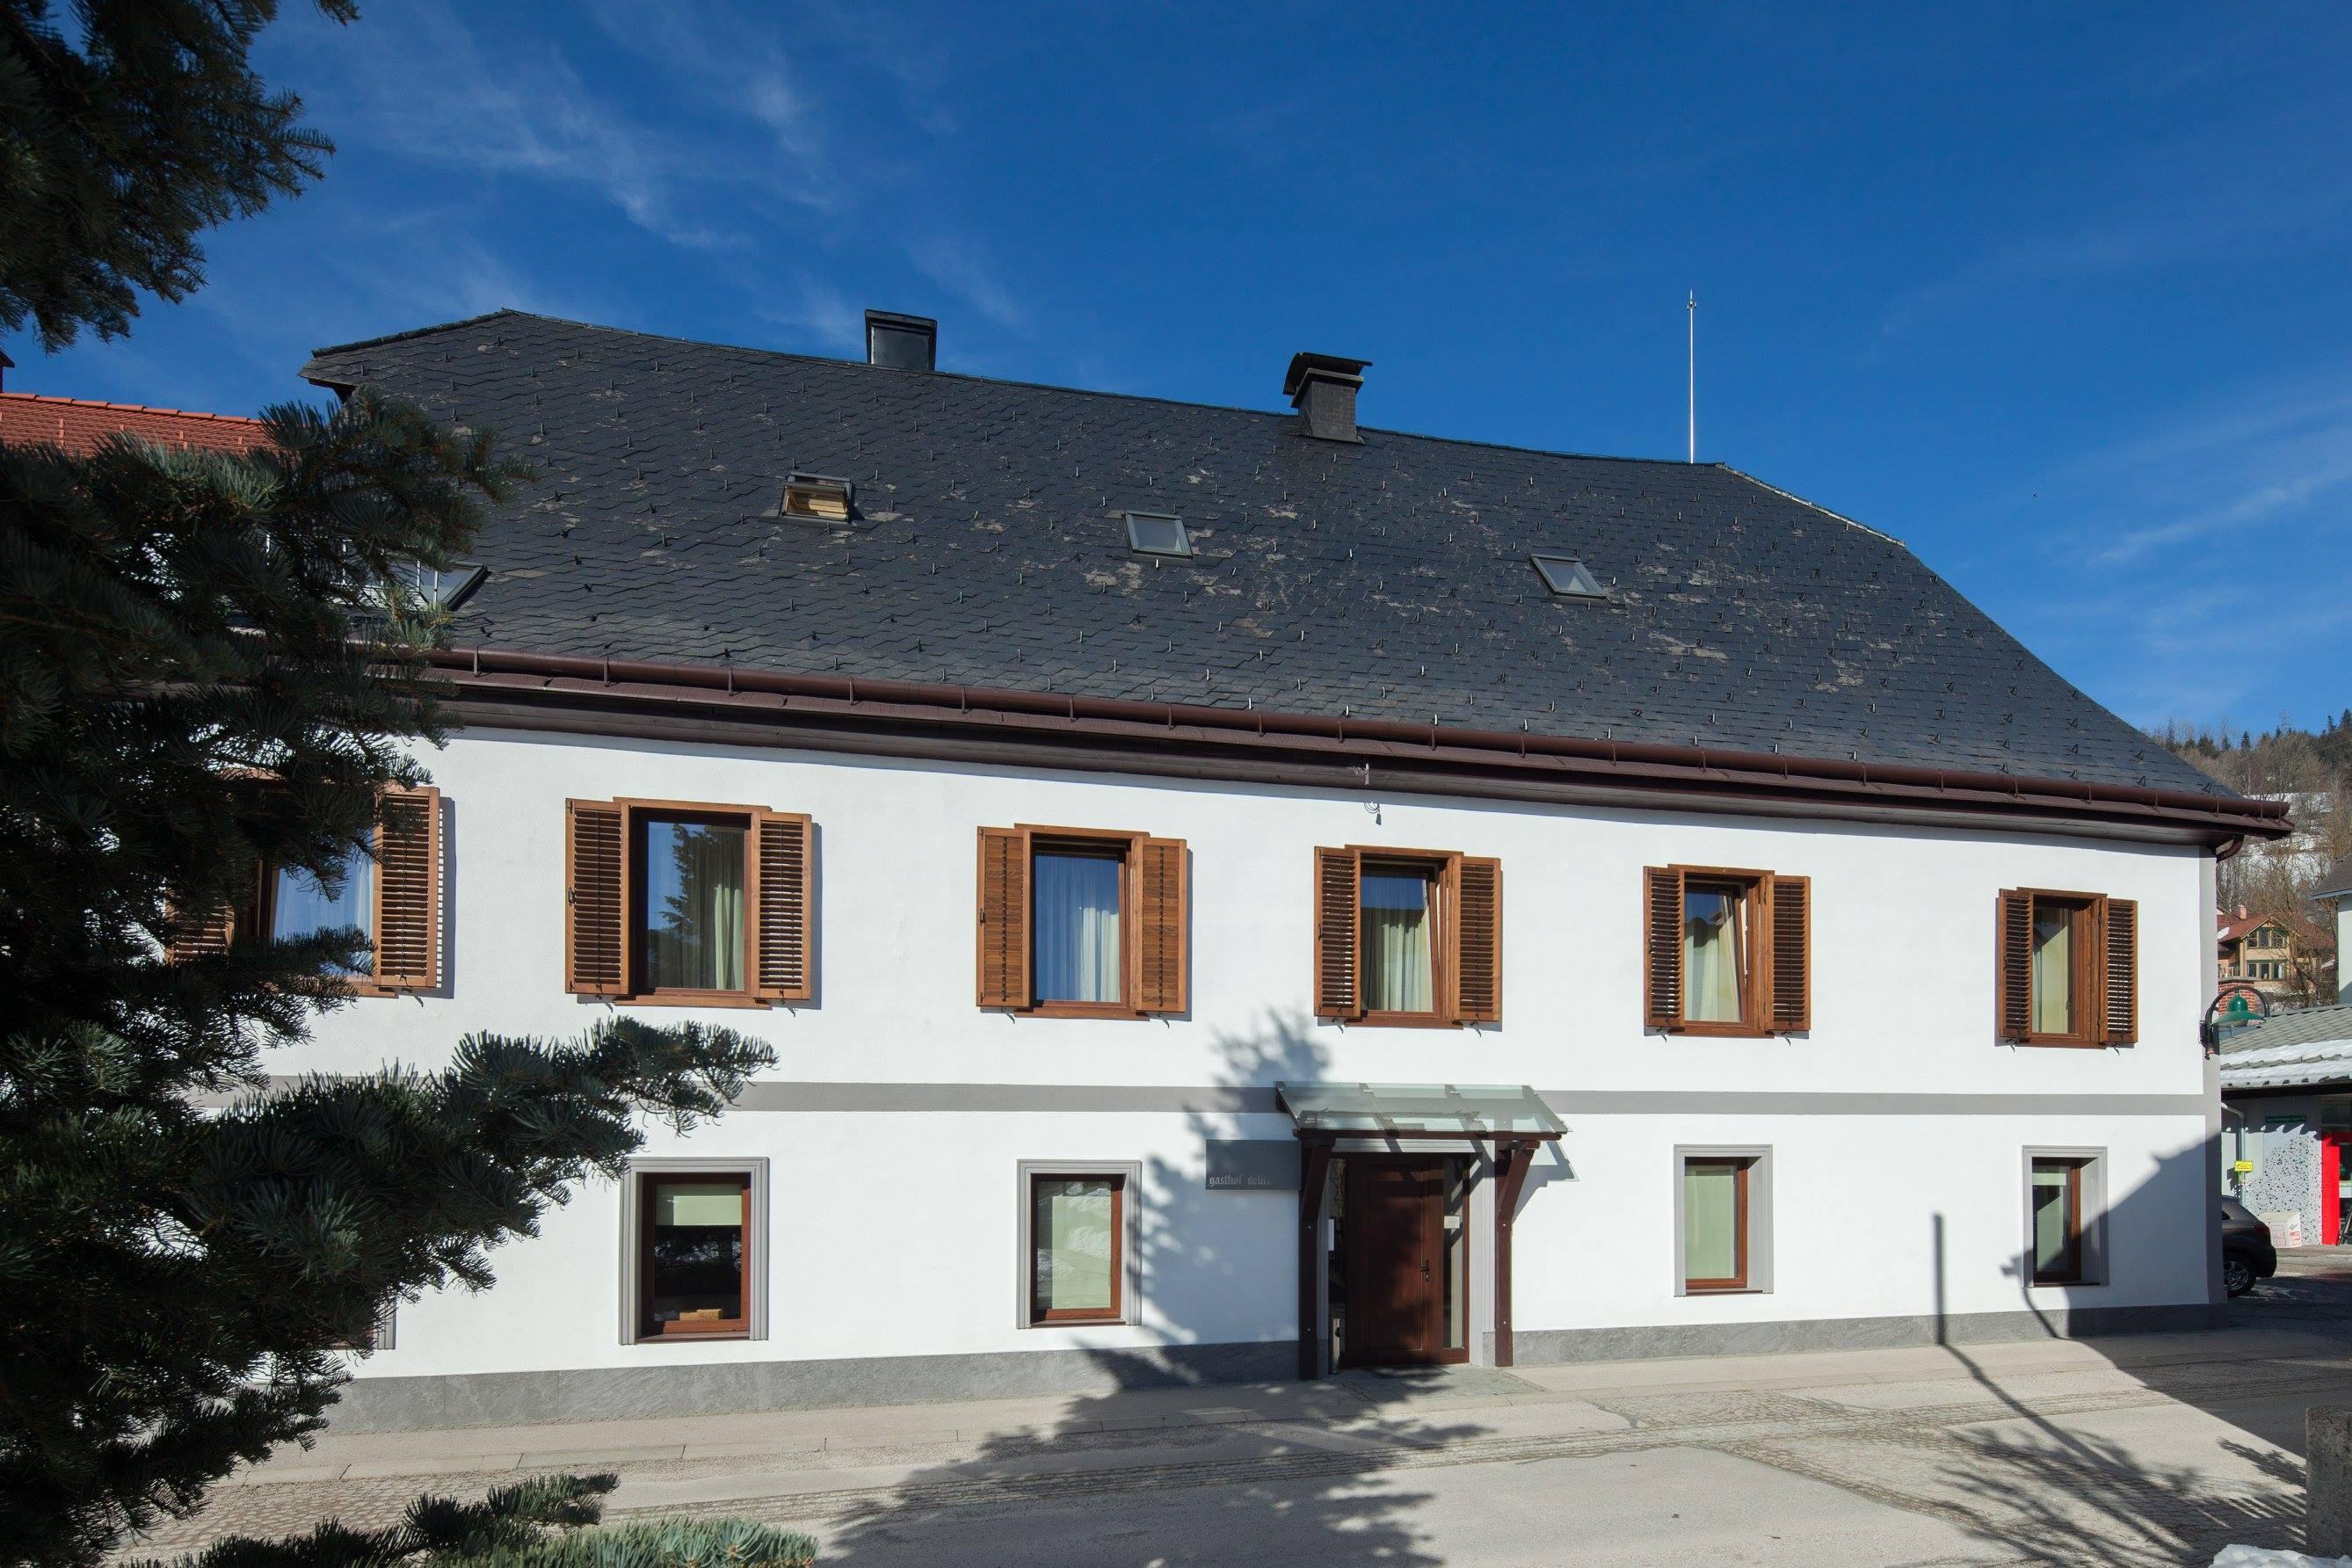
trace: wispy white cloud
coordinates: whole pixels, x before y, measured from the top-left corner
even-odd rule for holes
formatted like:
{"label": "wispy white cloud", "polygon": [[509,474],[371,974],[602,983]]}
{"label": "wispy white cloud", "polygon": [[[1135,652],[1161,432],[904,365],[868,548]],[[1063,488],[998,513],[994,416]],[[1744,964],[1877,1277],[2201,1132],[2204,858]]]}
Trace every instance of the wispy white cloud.
{"label": "wispy white cloud", "polygon": [[782,290],[772,286],[753,291],[752,315],[799,338],[814,338],[818,346],[828,347],[845,354],[864,353],[864,308],[834,286],[803,270],[789,275]]}
{"label": "wispy white cloud", "polygon": [[[611,203],[637,226],[674,244],[695,248],[722,247],[741,237],[707,216],[715,195],[752,194],[771,203],[823,207],[828,199],[824,167],[772,51],[746,50],[727,72],[732,90],[652,95],[666,110],[692,105],[694,114],[637,112],[620,92],[592,83],[562,50],[536,43],[499,48],[496,62],[459,13],[440,0],[420,2],[369,22],[362,48],[352,33],[312,26],[308,64],[332,65],[338,89],[313,108],[320,123],[341,141],[469,172],[522,175],[589,189]],[[719,70],[719,58],[690,30],[647,16],[635,36],[667,68],[702,75]],[[725,152],[724,128],[697,122],[697,116],[760,126],[768,132],[768,147]]]}
{"label": "wispy white cloud", "polygon": [[2012,564],[1996,580],[1971,583],[2035,648],[2109,672],[2099,694],[2136,721],[2210,720],[2260,710],[2259,693],[2279,689],[2278,669],[2352,634],[2352,608],[2336,572],[2298,570],[2294,564],[2345,561],[2352,531],[2352,374],[2336,374],[2250,386],[2215,396],[2131,438],[2055,465],[1994,508],[2001,524],[2039,541],[2038,561]]}
{"label": "wispy white cloud", "polygon": [[965,241],[943,236],[932,236],[916,240],[909,247],[909,257],[918,269],[933,282],[977,308],[985,318],[1002,327],[1018,329],[1025,324],[1025,313],[974,247]]}

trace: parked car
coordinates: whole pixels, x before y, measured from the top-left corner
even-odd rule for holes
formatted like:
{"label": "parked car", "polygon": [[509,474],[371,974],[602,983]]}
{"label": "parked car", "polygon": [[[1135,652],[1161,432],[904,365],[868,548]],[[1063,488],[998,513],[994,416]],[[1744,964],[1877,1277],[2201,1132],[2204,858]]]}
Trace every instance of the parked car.
{"label": "parked car", "polygon": [[2234,1298],[2251,1291],[2257,1280],[2273,1277],[2278,1268],[2276,1252],[2268,1226],[2235,1198],[2221,1198],[2222,1219],[2223,1279],[2228,1295]]}

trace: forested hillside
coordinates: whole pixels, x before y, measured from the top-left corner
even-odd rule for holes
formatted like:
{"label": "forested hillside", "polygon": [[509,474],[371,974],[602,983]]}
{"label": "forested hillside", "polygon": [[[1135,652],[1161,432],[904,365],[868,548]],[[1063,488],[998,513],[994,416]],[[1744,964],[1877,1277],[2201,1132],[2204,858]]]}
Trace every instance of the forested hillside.
{"label": "forested hillside", "polygon": [[[2274,916],[2299,915],[2322,937],[2334,931],[2333,912],[2309,897],[2334,864],[2352,856],[2352,710],[2347,710],[2315,732],[2285,724],[2260,733],[2168,723],[2150,732],[2168,749],[2219,781],[2244,794],[2285,798],[2296,826],[2293,837],[2273,844],[2251,846],[2218,868],[2217,892],[2221,905]],[[2293,977],[2299,1005],[2334,996],[2333,954],[2315,952]]]}

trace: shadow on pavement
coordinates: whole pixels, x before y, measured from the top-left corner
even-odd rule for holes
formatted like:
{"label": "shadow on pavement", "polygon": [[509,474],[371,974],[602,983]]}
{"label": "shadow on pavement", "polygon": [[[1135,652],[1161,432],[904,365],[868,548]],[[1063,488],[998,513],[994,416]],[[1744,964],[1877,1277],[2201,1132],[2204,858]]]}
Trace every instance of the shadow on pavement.
{"label": "shadow on pavement", "polygon": [[[1050,1435],[992,1438],[976,1455],[926,1469],[835,1519],[825,1532],[827,1564],[1020,1563],[1024,1564],[1151,1565],[1178,1562],[1371,1563],[1412,1568],[1443,1563],[1413,1519],[1432,1499],[1389,1476],[1401,1453],[1437,1448],[1486,1435],[1478,1425],[1412,1416],[1431,1394],[1486,1393],[1455,1384],[1479,1369],[1449,1367],[1428,1377],[1367,1380],[1353,1373],[1318,1386],[1311,1399],[1339,1418],[1334,1425],[1265,1426],[1234,1419],[1263,1392],[1296,1404],[1301,1385],[1199,1384],[1206,1422],[1056,1439]],[[1217,1339],[1215,1325],[1184,1321],[1182,1302],[1208,1302],[1223,1292],[1265,1289],[1265,1259],[1228,1257],[1214,1239],[1223,1226],[1188,1223],[1204,1203],[1278,1203],[1285,1237],[1296,1225],[1296,1194],[1202,1194],[1201,1174],[1158,1159],[1145,1163],[1143,1215],[1136,1239],[1148,1321],[1177,1343]],[[1221,1083],[1252,1089],[1332,1077],[1323,1030],[1306,1018],[1269,1016],[1258,1031],[1219,1038]],[[1150,1354],[1103,1351],[1100,1369],[1117,1390],[1071,1401],[1058,1429],[1069,1431],[1126,1413],[1119,1393],[1171,1386],[1169,1364]],[[1188,1142],[1236,1135],[1223,1120],[1194,1114]],[[1296,1295],[1286,1268],[1272,1284],[1286,1303]]]}

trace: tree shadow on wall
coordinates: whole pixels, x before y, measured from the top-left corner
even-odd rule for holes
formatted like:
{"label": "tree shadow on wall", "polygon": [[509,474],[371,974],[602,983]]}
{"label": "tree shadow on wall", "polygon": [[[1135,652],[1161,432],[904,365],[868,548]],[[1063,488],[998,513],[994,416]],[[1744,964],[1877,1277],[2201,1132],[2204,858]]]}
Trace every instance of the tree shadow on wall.
{"label": "tree shadow on wall", "polygon": [[[1053,1429],[991,1437],[971,1453],[927,1468],[834,1515],[822,1528],[827,1563],[1143,1565],[1179,1563],[1376,1563],[1409,1568],[1444,1562],[1415,1521],[1431,1495],[1404,1483],[1414,1457],[1483,1433],[1454,1413],[1419,1420],[1407,1405],[1378,1406],[1339,1383],[1298,1384],[1287,1373],[1295,1359],[1297,1194],[1206,1192],[1200,1170],[1147,1159],[1137,1237],[1146,1322],[1176,1345],[1231,1345],[1237,1323],[1277,1324],[1282,1337],[1190,1361],[1126,1349],[1099,1352],[1093,1392],[1069,1398]],[[1218,1037],[1221,1089],[1265,1091],[1276,1082],[1332,1077],[1312,1022],[1270,1016],[1256,1032]],[[1187,1114],[1187,1147],[1213,1138],[1289,1136],[1286,1117],[1277,1130],[1264,1111],[1197,1109]],[[1255,1381],[1216,1380],[1240,1364],[1255,1368]],[[1275,1412],[1306,1420],[1250,1420]],[[1132,1152],[1085,1151],[1128,1160]]]}

